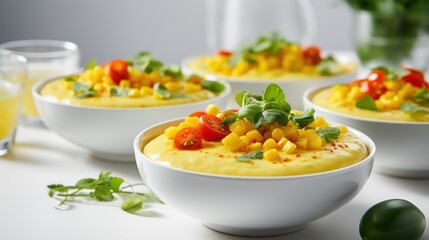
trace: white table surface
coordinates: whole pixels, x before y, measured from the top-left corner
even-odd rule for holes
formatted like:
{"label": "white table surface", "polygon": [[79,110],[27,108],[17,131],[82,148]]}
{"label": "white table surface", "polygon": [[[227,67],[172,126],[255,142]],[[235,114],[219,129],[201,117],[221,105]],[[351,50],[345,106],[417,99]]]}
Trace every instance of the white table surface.
{"label": "white table surface", "polygon": [[[83,177],[97,177],[100,171],[113,170],[112,175],[122,177],[130,183],[141,182],[135,163],[115,163],[93,158],[88,151],[68,142],[49,130],[20,126],[18,130],[15,147],[11,153],[0,158],[0,240],[31,239],[61,239],[65,240],[88,239],[144,239],[148,240],[167,239],[208,240],[216,239],[227,240],[248,238],[227,235],[210,230],[194,219],[186,216],[165,205],[157,203],[147,204],[146,209],[137,215],[129,214],[121,210],[120,203],[104,205],[77,203],[67,210],[58,210],[54,208],[58,202],[48,196],[47,185],[55,183],[72,184]],[[305,239],[348,240],[359,239],[358,227],[361,216],[368,208],[378,202],[393,198],[401,198],[409,200],[421,209],[429,220],[429,179],[425,180],[402,179],[385,176],[373,171],[368,181],[360,193],[350,202],[332,214],[309,224],[303,229],[292,234],[262,239]],[[429,239],[429,230],[426,229],[423,239]]]}

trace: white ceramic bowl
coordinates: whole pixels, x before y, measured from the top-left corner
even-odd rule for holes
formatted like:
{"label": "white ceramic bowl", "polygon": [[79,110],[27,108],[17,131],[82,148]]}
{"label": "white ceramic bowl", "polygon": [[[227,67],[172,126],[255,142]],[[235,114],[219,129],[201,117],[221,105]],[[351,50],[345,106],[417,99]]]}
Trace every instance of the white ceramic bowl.
{"label": "white ceramic bowl", "polygon": [[225,87],[224,91],[214,98],[202,101],[191,103],[167,106],[140,108],[104,108],[75,106],[52,101],[40,95],[40,91],[47,82],[59,79],[58,78],[38,82],[32,89],[33,96],[40,116],[45,125],[66,139],[74,143],[91,151],[93,155],[104,159],[116,161],[134,161],[133,152],[133,142],[135,135],[144,129],[152,125],[172,118],[183,117],[195,111],[199,111],[211,103],[216,104],[222,108],[225,107],[227,98],[230,93],[230,87],[228,83],[220,81]]}
{"label": "white ceramic bowl", "polygon": [[301,229],[308,223],[327,215],[351,200],[360,190],[370,175],[373,163],[375,151],[375,146],[371,139],[356,130],[351,129],[368,147],[370,154],[366,159],[354,165],[341,169],[320,173],[296,176],[274,177],[247,177],[207,174],[183,170],[166,166],[150,159],[142,153],[141,149],[152,139],[162,133],[167,127],[178,124],[181,120],[173,120],[146,129],[137,136],[134,142],[135,157],[140,174],[143,180],[158,197],[168,205],[190,216],[200,220],[206,226],[217,231],[235,235],[252,236],[270,236],[288,233]]}
{"label": "white ceramic bowl", "polygon": [[414,178],[429,178],[429,146],[428,142],[429,130],[429,122],[400,122],[379,120],[352,116],[335,112],[320,106],[311,101],[314,95],[321,90],[333,86],[325,84],[323,85],[315,86],[309,89],[304,94],[303,99],[305,107],[315,109],[317,114],[324,116],[326,120],[343,124],[358,129],[368,135],[377,145],[377,159],[374,166],[375,170],[389,175]]}
{"label": "white ceramic bowl", "polygon": [[300,79],[278,79],[249,79],[241,78],[239,79],[231,77],[214,76],[210,74],[202,72],[196,72],[189,68],[189,62],[193,59],[202,55],[195,55],[185,58],[182,62],[182,68],[185,74],[189,74],[196,73],[210,77],[216,77],[227,81],[231,86],[231,94],[228,100],[228,108],[236,108],[234,97],[236,93],[245,90],[260,95],[269,83],[274,83],[279,85],[283,90],[286,96],[286,99],[293,109],[303,109],[302,94],[310,87],[322,83],[328,83],[332,84],[344,82],[348,82],[351,80],[356,78],[358,62],[353,55],[341,53],[331,53],[341,64],[351,64],[356,66],[352,71],[339,75]]}

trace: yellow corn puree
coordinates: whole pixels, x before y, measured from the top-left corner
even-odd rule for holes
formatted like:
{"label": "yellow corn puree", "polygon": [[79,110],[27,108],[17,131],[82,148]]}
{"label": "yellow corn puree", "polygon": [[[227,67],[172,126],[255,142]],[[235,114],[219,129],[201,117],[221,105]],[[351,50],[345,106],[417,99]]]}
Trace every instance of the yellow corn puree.
{"label": "yellow corn puree", "polygon": [[[209,99],[214,97],[223,90],[223,85],[216,83],[207,85],[208,81],[196,75],[185,78],[177,67],[166,66],[157,60],[153,60],[150,53],[144,52],[137,56],[137,60],[142,59],[145,61],[143,67],[139,66],[139,62],[133,64],[133,61],[115,60],[103,65],[97,65],[93,62],[87,69],[78,75],[66,77],[49,82],[41,89],[41,95],[54,101],[73,105],[82,106],[114,108],[132,108],[149,107],[171,105],[189,103]],[[112,73],[107,66],[115,61],[120,61],[126,68],[126,73],[121,74],[127,78],[121,79],[120,74]]]}
{"label": "yellow corn puree", "polygon": [[299,44],[289,42],[285,39],[273,34],[274,35],[262,36],[249,46],[232,52],[220,50],[214,55],[205,55],[196,57],[189,60],[186,64],[187,68],[199,74],[211,74],[227,78],[242,79],[276,79],[286,81],[300,79],[307,79],[326,76],[339,75],[355,70],[357,67],[357,63],[341,63],[331,56],[325,57],[321,57],[320,50],[317,46],[308,46],[304,47]]}
{"label": "yellow corn puree", "polygon": [[[429,122],[429,94],[426,87],[428,85],[421,78],[419,82],[414,79],[415,75],[406,73],[404,76],[396,76],[390,73],[390,79],[386,77],[386,79],[380,82],[378,89],[383,89],[371,93],[371,98],[365,91],[366,87],[359,86],[357,83],[368,80],[372,73],[365,79],[357,80],[347,85],[343,84],[339,84],[329,88],[322,89],[314,94],[311,99],[312,102],[327,109],[340,113],[353,116],[372,119],[383,120],[407,122]],[[366,101],[372,102],[372,107],[356,105],[360,101],[366,96]],[[412,79],[408,82],[403,79]]]}
{"label": "yellow corn puree", "polygon": [[[153,160],[168,166],[192,171],[215,174],[242,176],[285,176],[317,173],[347,167],[365,159],[368,155],[368,150],[358,137],[352,133],[344,126],[331,127],[322,116],[314,119],[312,110],[304,112],[292,111],[290,119],[287,123],[269,122],[261,124],[255,128],[251,121],[246,118],[237,119],[228,125],[230,133],[218,141],[208,141],[202,140],[201,146],[194,150],[181,150],[175,144],[176,133],[185,128],[192,128],[199,129],[200,117],[187,117],[180,125],[167,128],[164,133],[150,141],[142,150],[144,154]],[[220,112],[216,106],[208,106],[205,113],[223,118],[224,113]],[[237,160],[245,154],[255,153],[260,152],[259,158],[250,158],[245,161]],[[308,116],[313,119],[301,127],[298,117]],[[336,136],[327,137],[319,134],[319,131],[336,132]]]}

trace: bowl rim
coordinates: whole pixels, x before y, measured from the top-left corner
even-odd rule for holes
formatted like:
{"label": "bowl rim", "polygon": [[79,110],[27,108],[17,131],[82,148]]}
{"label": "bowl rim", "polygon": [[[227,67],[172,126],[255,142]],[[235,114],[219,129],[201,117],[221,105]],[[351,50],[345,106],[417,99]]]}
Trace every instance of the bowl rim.
{"label": "bowl rim", "polygon": [[347,118],[360,121],[374,123],[386,124],[403,125],[409,125],[424,126],[429,125],[429,122],[418,122],[420,121],[412,122],[400,121],[388,120],[376,119],[353,116],[342,113],[336,112],[332,110],[328,109],[317,104],[310,100],[310,96],[311,97],[318,92],[334,86],[336,84],[328,83],[322,83],[324,84],[319,84],[311,87],[306,90],[303,94],[303,102],[305,106],[306,104],[317,111],[317,110],[326,112],[330,114],[345,118]]}
{"label": "bowl rim", "polygon": [[65,75],[61,75],[41,80],[36,82],[32,88],[31,91],[34,98],[42,102],[70,108],[83,109],[98,111],[129,111],[160,110],[165,110],[176,107],[183,107],[194,106],[202,104],[209,104],[214,101],[220,99],[227,99],[231,92],[231,87],[229,83],[222,79],[205,77],[206,80],[213,81],[217,81],[223,84],[225,88],[221,93],[212,98],[206,99],[201,101],[179,104],[161,106],[145,107],[122,107],[118,108],[106,107],[84,106],[74,105],[56,101],[50,100],[40,94],[41,89],[48,83],[59,79],[68,76],[81,73],[81,71]]}
{"label": "bowl rim", "polygon": [[[325,51],[321,54],[328,55],[332,55],[341,59],[347,59],[347,61],[339,61],[342,62],[347,62],[352,63],[356,66],[353,69],[347,72],[336,75],[320,76],[314,76],[306,78],[251,78],[245,77],[237,78],[209,73],[198,73],[207,77],[221,79],[233,83],[246,83],[250,82],[258,84],[279,83],[291,83],[307,81],[317,81],[327,79],[333,79],[347,77],[356,75],[359,67],[359,63],[357,59],[354,55],[350,54],[345,51]],[[208,56],[213,54],[205,52],[206,53],[197,53],[191,54],[187,56],[182,60],[180,65],[184,72],[190,73],[195,73],[195,70],[192,70],[187,67],[187,63],[193,59],[199,57]]]}
{"label": "bowl rim", "polygon": [[[376,151],[376,146],[373,140],[361,131],[350,127],[347,127],[349,131],[352,131],[365,145],[368,151],[368,156],[364,159],[356,163],[346,167],[322,172],[306,174],[285,176],[250,176],[228,175],[206,173],[188,170],[167,166],[157,161],[154,161],[145,155],[141,149],[140,140],[145,133],[162,126],[163,125],[170,125],[184,120],[184,118],[178,118],[170,120],[164,121],[146,128],[139,133],[135,138],[133,144],[134,153],[139,155],[147,161],[160,167],[172,171],[176,171],[202,177],[226,179],[262,181],[277,180],[293,179],[295,180],[305,178],[305,179],[312,178],[318,178],[342,174],[358,169],[367,165],[368,164],[373,164]],[[139,165],[137,156],[135,159],[138,166]],[[330,124],[341,125],[339,124],[330,122]]]}

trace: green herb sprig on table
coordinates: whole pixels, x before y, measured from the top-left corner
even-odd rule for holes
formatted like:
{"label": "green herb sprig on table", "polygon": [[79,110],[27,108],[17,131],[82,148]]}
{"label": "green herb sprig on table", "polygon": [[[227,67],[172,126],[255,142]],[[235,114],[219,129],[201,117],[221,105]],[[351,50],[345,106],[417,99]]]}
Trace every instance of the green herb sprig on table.
{"label": "green herb sprig on table", "polygon": [[115,195],[120,196],[131,196],[122,203],[121,207],[125,212],[134,213],[144,208],[144,201],[148,199],[160,201],[153,193],[141,193],[134,191],[134,186],[143,185],[142,183],[138,184],[129,184],[125,182],[123,178],[111,176],[111,171],[106,171],[99,174],[98,178],[84,178],[80,180],[74,185],[52,184],[47,186],[49,190],[49,196],[61,199],[58,207],[72,201],[75,198],[91,198],[101,202],[109,202],[115,200]]}

